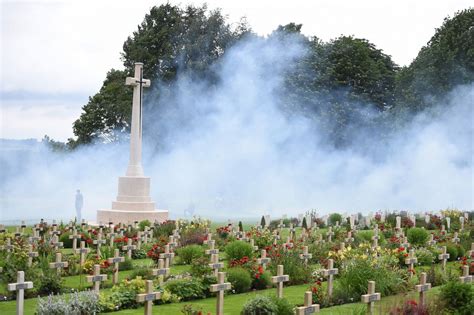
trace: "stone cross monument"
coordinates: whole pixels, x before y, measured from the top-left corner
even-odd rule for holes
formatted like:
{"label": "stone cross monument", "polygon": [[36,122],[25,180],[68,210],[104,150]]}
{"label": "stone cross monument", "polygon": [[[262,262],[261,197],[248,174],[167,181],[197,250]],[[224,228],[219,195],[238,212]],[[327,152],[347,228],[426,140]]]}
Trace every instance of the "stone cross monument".
{"label": "stone cross monument", "polygon": [[97,211],[97,222],[112,222],[115,224],[132,222],[145,220],[162,222],[168,220],[168,210],[155,210],[155,203],[151,201],[150,192],[150,177],[145,177],[141,163],[142,157],[142,96],[144,87],[150,87],[151,81],[143,78],[143,63],[135,63],[135,70],[134,77],[127,77],[125,84],[133,87],[133,98],[130,143],[130,160],[125,176],[119,177],[118,186],[118,193],[117,200],[112,202],[112,209],[101,209]]}

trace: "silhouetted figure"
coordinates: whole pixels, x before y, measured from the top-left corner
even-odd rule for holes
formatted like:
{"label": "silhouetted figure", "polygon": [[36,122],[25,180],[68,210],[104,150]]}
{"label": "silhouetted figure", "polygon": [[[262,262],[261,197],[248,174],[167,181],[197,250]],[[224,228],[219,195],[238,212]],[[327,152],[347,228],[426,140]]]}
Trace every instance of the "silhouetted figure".
{"label": "silhouetted figure", "polygon": [[83,196],[79,189],[78,189],[76,193],[75,202],[76,214],[77,218],[77,222],[79,225],[82,221],[81,211],[83,206]]}

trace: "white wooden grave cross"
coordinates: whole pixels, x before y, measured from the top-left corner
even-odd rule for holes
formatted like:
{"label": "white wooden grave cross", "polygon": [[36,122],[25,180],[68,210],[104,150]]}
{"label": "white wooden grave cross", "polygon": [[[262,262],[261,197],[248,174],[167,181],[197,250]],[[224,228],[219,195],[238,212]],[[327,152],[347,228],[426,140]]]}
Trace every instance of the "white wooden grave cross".
{"label": "white wooden grave cross", "polygon": [[461,277],[459,277],[460,281],[463,283],[469,283],[473,282],[473,276],[471,275],[469,275],[469,266],[467,265],[463,265],[462,267],[463,273]]}
{"label": "white wooden grave cross", "polygon": [[1,249],[7,251],[7,256],[9,257],[11,252],[12,252],[14,247],[13,246],[11,243],[11,238],[7,238],[5,242],[5,246],[4,244]]}
{"label": "white wooden grave cross", "polygon": [[63,242],[59,242],[58,237],[58,235],[57,234],[53,234],[52,238],[51,243],[50,243],[53,247],[55,251],[58,251],[58,249],[63,247]]}
{"label": "white wooden grave cross", "polygon": [[473,258],[474,254],[474,242],[472,243],[471,244],[471,248],[467,253],[467,257],[469,258]]}
{"label": "white wooden grave cross", "polygon": [[296,234],[296,229],[294,227],[293,223],[290,223],[289,234],[291,239],[293,240],[295,238]]}
{"label": "white wooden grave cross", "polygon": [[33,282],[29,281],[24,281],[24,271],[18,271],[17,274],[17,282],[15,283],[8,284],[8,291],[16,291],[16,314],[19,315],[23,315],[24,313],[24,290],[27,289],[32,289],[33,287]]}
{"label": "white wooden grave cross", "polygon": [[144,238],[144,243],[146,244],[148,243],[148,239],[151,235],[150,230],[148,226],[145,226],[143,234]]}
{"label": "white wooden grave cross", "polygon": [[401,218],[400,216],[396,216],[396,233],[398,236],[401,230]]}
{"label": "white wooden grave cross", "polygon": [[34,252],[33,249],[33,245],[29,244],[28,247],[28,267],[31,267],[33,262],[33,258],[39,256],[38,252]]}
{"label": "white wooden grave cross", "polygon": [[279,233],[278,231],[274,231],[273,236],[273,244],[276,245],[281,238]]}
{"label": "white wooden grave cross", "polygon": [[124,262],[125,260],[125,258],[120,256],[119,249],[115,249],[114,252],[114,257],[108,258],[107,260],[109,264],[114,264],[113,277],[113,285],[118,284],[119,280],[119,263]]}
{"label": "white wooden grave cross", "polygon": [[453,237],[452,240],[456,245],[460,240],[460,238],[458,236],[458,232],[455,232]]}
{"label": "white wooden grave cross", "polygon": [[420,305],[424,305],[426,302],[426,294],[429,289],[431,289],[431,283],[427,283],[427,276],[426,272],[422,272],[420,276],[420,283],[419,285],[415,285],[416,291],[419,292],[419,301]]}
{"label": "white wooden grave cross", "polygon": [[278,265],[277,268],[277,276],[274,276],[270,279],[272,279],[272,283],[277,283],[277,297],[279,298],[283,298],[283,283],[289,281],[289,275],[284,275],[283,265]]}
{"label": "white wooden grave cross", "polygon": [[38,230],[34,229],[32,229],[32,231],[33,235],[28,238],[29,245],[30,244],[34,244],[38,241],[40,240],[39,234]]}
{"label": "white wooden grave cross", "polygon": [[181,237],[179,233],[179,231],[180,230],[176,229],[174,231],[173,229],[173,234],[172,234],[175,240],[179,241],[179,240]]}
{"label": "white wooden grave cross", "polygon": [[462,216],[459,217],[460,226],[460,230],[462,231],[464,230],[464,226],[465,218]]}
{"label": "white wooden grave cross", "polygon": [[16,232],[14,234],[15,238],[19,238],[21,237],[23,233],[20,231],[20,227],[17,226],[16,228]]}
{"label": "white wooden grave cross", "polygon": [[62,254],[59,252],[57,252],[55,256],[55,262],[49,263],[49,268],[54,269],[56,269],[58,275],[62,274],[61,273],[61,269],[68,267],[68,262],[63,262],[61,261],[62,257]]}
{"label": "white wooden grave cross", "polygon": [[410,245],[406,236],[404,236],[400,244],[402,246],[406,248],[409,248]]}
{"label": "white wooden grave cross", "polygon": [[57,225],[55,224],[52,225],[53,228],[52,232],[51,230],[49,234],[52,235],[59,235],[60,233],[61,232],[57,230]]}
{"label": "white wooden grave cross", "polygon": [[333,279],[334,275],[338,274],[338,268],[334,268],[334,264],[333,259],[328,259],[328,267],[327,269],[323,269],[323,275],[328,278],[328,296],[330,297],[332,296],[333,288]]}
{"label": "white wooden grave cross", "polygon": [[307,265],[308,261],[308,259],[311,259],[312,258],[312,254],[308,253],[308,246],[303,246],[303,254],[300,254],[300,259],[304,260],[304,264]]}
{"label": "white wooden grave cross", "polygon": [[77,248],[77,240],[80,239],[81,239],[81,235],[77,234],[77,231],[75,227],[73,227],[73,232],[70,236],[69,234],[69,239],[72,239],[73,245],[73,250],[74,252]]}
{"label": "white wooden grave cross", "polygon": [[127,245],[122,246],[122,250],[125,251],[127,251],[127,257],[130,259],[132,259],[132,250],[134,250],[136,249],[136,245],[132,245],[132,239],[130,238],[128,238]]}
{"label": "white wooden grave cross", "polygon": [[283,225],[283,221],[281,218],[279,225],[278,226],[278,230],[281,231],[281,229],[285,227],[284,223]]}
{"label": "white wooden grave cross", "polygon": [[250,238],[249,240],[251,247],[253,251],[257,251],[258,250],[258,246],[255,245],[255,242],[253,238]]}
{"label": "white wooden grave cross", "polygon": [[446,253],[447,247],[445,246],[442,247],[442,252],[438,257],[439,260],[442,260],[442,270],[445,270],[446,266],[446,260],[450,258],[450,254],[448,253]]}
{"label": "white wooden grave cross", "polygon": [[434,239],[434,235],[432,234],[430,234],[430,238],[428,242],[428,245],[433,246],[437,243],[436,242]]}
{"label": "white wooden grave cross", "polygon": [[209,248],[210,249],[205,250],[205,254],[210,255],[217,254],[219,253],[219,249],[215,249],[215,241],[213,240],[209,240],[207,244],[208,244]]}
{"label": "white wooden grave cross", "polygon": [[285,244],[283,245],[285,245],[285,249],[288,250],[288,249],[292,249],[294,245],[292,241],[291,240],[290,236],[287,236],[287,240]]}
{"label": "white wooden grave cross", "polygon": [[85,256],[89,253],[90,249],[85,247],[85,241],[81,241],[80,244],[80,248],[75,250],[75,254],[80,254],[80,266],[83,266],[85,261]]}
{"label": "white wooden grave cross", "polygon": [[212,254],[211,257],[211,263],[209,264],[209,268],[210,266],[212,270],[213,268],[214,276],[218,277],[217,276],[220,268],[221,270],[224,266],[224,264],[219,262],[219,255],[217,254]]}
{"label": "white wooden grave cross", "polygon": [[218,280],[217,284],[213,284],[210,288],[210,292],[218,292],[216,306],[216,315],[223,315],[224,313],[224,291],[226,290],[230,290],[231,288],[231,283],[225,282],[225,272],[219,272],[217,276],[217,280]]}
{"label": "white wooden grave cross", "polygon": [[135,220],[133,223],[133,228],[136,229],[138,228],[138,224],[139,222]]}
{"label": "white wooden grave cross", "polygon": [[261,258],[257,259],[257,263],[262,266],[262,267],[265,271],[266,268],[266,266],[271,260],[271,258],[268,258],[266,255],[266,251],[267,250],[263,249],[261,251]]}
{"label": "white wooden grave cross", "polygon": [[312,292],[310,291],[306,291],[305,294],[304,302],[304,306],[298,307],[297,306],[296,311],[297,315],[305,315],[312,314],[318,312],[320,308],[319,304],[312,304]]}
{"label": "white wooden grave cross", "polygon": [[203,241],[203,245],[204,244],[208,245],[211,240],[212,242],[212,233],[207,233],[206,239]]}
{"label": "white wooden grave cross", "polygon": [[25,221],[21,221],[21,227],[20,225],[21,229],[21,233],[24,234],[25,234],[25,232],[26,226]]}
{"label": "white wooden grave cross", "polygon": [[156,269],[152,269],[152,275],[154,276],[158,276],[160,286],[162,285],[164,277],[168,275],[170,270],[169,268],[165,268],[164,265],[164,260],[160,258],[158,261],[158,268]]}
{"label": "white wooden grave cross", "polygon": [[368,310],[369,314],[373,314],[374,308],[374,303],[375,301],[379,301],[381,298],[381,294],[379,293],[375,293],[375,281],[369,281],[368,284],[368,294],[362,295],[361,300],[363,303],[367,303],[368,307]]}
{"label": "white wooden grave cross", "polygon": [[378,241],[380,238],[378,234],[378,227],[375,227],[374,231],[374,235],[372,237],[373,242],[372,246],[373,248],[377,248],[378,246]]}
{"label": "white wooden grave cross", "polygon": [[417,263],[417,259],[415,256],[415,254],[414,249],[410,249],[409,254],[409,255],[405,260],[405,264],[410,266],[410,276],[411,278],[414,274],[414,264]]}
{"label": "white wooden grave cross", "polygon": [[141,249],[142,239],[142,233],[143,232],[139,231],[137,233],[137,250],[140,250]]}
{"label": "white wooden grave cross", "polygon": [[352,232],[350,231],[347,232],[347,237],[345,238],[345,242],[348,243],[350,243],[354,241],[354,238],[352,236]]}
{"label": "white wooden grave cross", "polygon": [[332,237],[334,234],[333,230],[332,232],[332,228],[331,225],[328,229],[327,235],[329,244],[332,240]]}
{"label": "white wooden grave cross", "polygon": [[152,311],[153,301],[159,299],[161,299],[161,292],[153,292],[153,281],[151,280],[147,280],[146,283],[145,293],[141,294],[137,294],[136,302],[145,302],[144,314],[147,315],[152,315]]}
{"label": "white wooden grave cross", "polygon": [[174,249],[178,245],[173,235],[171,235],[169,236],[169,240],[168,244],[169,244],[171,249]]}
{"label": "white wooden grave cross", "polygon": [[446,217],[446,219],[447,229],[450,230],[451,217],[450,219],[450,217]]}
{"label": "white wooden grave cross", "polygon": [[106,274],[100,274],[100,266],[99,264],[95,264],[94,267],[94,272],[92,276],[86,276],[87,283],[88,282],[93,282],[94,284],[93,290],[97,293],[99,293],[100,287],[100,283],[108,279]]}
{"label": "white wooden grave cross", "polygon": [[114,246],[114,242],[116,235],[117,237],[117,232],[116,234],[112,228],[111,231],[108,235],[109,239],[109,243],[110,247],[113,247]]}
{"label": "white wooden grave cross", "polygon": [[174,257],[174,253],[170,252],[170,247],[168,243],[166,246],[165,244],[165,251],[166,252],[159,254],[159,258],[165,259],[165,268],[169,268],[172,262],[172,260]]}
{"label": "white wooden grave cross", "polygon": [[445,226],[444,223],[441,227],[441,233],[442,235],[446,234]]}

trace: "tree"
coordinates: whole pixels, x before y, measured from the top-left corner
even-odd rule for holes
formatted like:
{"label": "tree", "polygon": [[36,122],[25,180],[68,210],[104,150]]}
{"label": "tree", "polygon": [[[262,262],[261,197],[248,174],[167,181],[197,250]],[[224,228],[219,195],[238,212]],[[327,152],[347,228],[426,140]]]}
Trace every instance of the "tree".
{"label": "tree", "polygon": [[263,216],[262,215],[260,224],[262,228],[265,228],[266,224],[265,217]]}
{"label": "tree", "polygon": [[453,18],[447,17],[440,28],[436,29],[435,33],[428,43],[420,51],[418,55],[410,65],[404,68],[398,73],[396,89],[398,98],[397,106],[401,108],[407,108],[413,111],[419,111],[437,102],[440,98],[457,85],[470,83],[474,81],[474,9],[470,8],[456,13]]}
{"label": "tree", "polygon": [[306,217],[303,217],[302,224],[302,228],[305,230],[309,229],[308,228],[307,224]]}
{"label": "tree", "polygon": [[240,232],[244,231],[243,230],[243,225],[241,221],[239,221],[238,226]]}

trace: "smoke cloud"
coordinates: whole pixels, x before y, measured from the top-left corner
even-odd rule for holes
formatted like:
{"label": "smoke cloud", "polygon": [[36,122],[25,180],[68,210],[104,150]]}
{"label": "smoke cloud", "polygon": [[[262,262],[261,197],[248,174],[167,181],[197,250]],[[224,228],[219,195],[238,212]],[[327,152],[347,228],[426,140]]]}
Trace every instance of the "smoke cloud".
{"label": "smoke cloud", "polygon": [[[253,39],[241,42],[227,52],[214,70],[218,75],[218,83],[211,86],[183,73],[170,90],[155,82],[155,89],[148,94],[143,159],[145,174],[152,177],[152,197],[159,209],[169,209],[172,217],[183,217],[184,211],[215,219],[238,218],[257,218],[262,214],[295,216],[309,209],[317,209],[321,214],[333,212],[350,213],[392,209],[418,211],[437,210],[452,207],[468,210],[474,208],[473,139],[473,123],[474,85],[460,86],[453,90],[435,110],[419,114],[399,131],[383,142],[371,136],[368,130],[353,128],[353,145],[342,149],[332,146],[324,136],[318,121],[298,114],[288,115],[282,109],[282,95],[285,73],[292,64],[304,56],[305,48],[296,40]],[[116,144],[87,146],[71,153],[53,153],[38,144],[23,152],[5,145],[1,151],[2,173],[1,178],[0,220],[39,219],[69,219],[75,215],[74,200],[75,190],[80,188],[84,195],[84,217],[95,221],[96,209],[110,207],[117,194],[117,177],[125,174],[129,153],[128,143],[124,141]]]}

